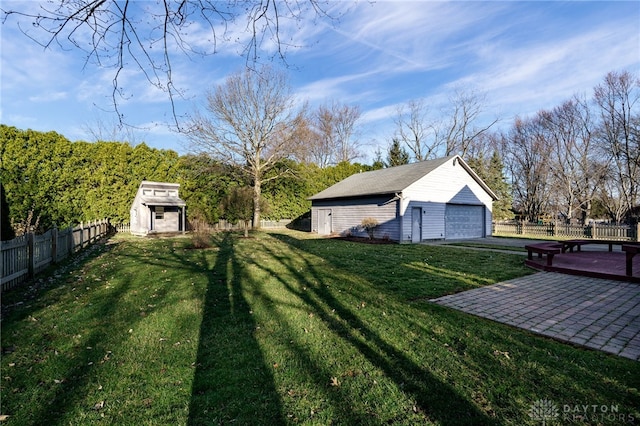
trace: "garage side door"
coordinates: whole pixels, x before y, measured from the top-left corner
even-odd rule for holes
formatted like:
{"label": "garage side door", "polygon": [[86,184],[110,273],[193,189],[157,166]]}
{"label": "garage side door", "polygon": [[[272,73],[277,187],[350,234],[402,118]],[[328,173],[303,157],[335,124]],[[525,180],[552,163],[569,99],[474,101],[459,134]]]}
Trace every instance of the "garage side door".
{"label": "garage side door", "polygon": [[445,239],[455,239],[478,238],[484,237],[484,206],[447,204],[445,212]]}

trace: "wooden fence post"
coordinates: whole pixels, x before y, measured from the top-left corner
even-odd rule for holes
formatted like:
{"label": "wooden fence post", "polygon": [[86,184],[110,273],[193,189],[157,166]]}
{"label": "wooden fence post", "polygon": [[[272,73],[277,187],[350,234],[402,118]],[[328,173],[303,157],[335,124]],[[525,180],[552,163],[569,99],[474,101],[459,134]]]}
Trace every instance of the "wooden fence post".
{"label": "wooden fence post", "polygon": [[31,231],[27,235],[27,240],[28,262],[28,277],[31,278],[34,276],[35,268],[35,254],[34,247],[35,249],[34,239],[34,235]]}
{"label": "wooden fence post", "polygon": [[67,256],[71,256],[73,254],[74,242],[73,227],[72,225],[67,228],[69,235],[67,242],[68,248]]}
{"label": "wooden fence post", "polygon": [[639,242],[640,242],[640,223],[639,221],[636,225],[636,241]]}
{"label": "wooden fence post", "polygon": [[57,262],[57,252],[58,234],[58,230],[56,226],[54,226],[51,231],[51,251],[52,261],[51,259],[52,264],[56,264]]}

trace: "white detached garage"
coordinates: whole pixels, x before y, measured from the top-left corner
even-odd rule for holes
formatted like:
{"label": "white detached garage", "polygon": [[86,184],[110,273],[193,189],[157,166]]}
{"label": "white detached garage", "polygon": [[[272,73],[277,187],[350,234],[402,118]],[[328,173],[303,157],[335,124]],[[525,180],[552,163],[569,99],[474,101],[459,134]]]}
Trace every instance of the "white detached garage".
{"label": "white detached garage", "polygon": [[479,238],[491,235],[492,204],[497,198],[495,194],[458,155],[352,175],[312,197],[311,219],[312,231],[323,235],[348,233],[366,235],[359,227],[365,217],[374,217],[379,223],[374,236],[401,242],[418,242],[426,240]]}

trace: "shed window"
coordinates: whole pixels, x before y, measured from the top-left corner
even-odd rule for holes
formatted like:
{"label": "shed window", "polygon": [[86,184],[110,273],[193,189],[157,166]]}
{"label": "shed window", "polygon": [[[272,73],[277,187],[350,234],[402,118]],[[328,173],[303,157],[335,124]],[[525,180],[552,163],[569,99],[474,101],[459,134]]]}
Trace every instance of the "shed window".
{"label": "shed window", "polygon": [[155,214],[156,220],[163,220],[164,218],[164,207],[156,207],[156,216]]}

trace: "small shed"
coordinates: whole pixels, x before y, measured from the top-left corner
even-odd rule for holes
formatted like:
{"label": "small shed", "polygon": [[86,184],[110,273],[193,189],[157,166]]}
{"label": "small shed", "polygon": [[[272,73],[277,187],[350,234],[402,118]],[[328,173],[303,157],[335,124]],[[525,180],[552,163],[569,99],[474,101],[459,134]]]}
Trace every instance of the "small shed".
{"label": "small shed", "polygon": [[183,200],[179,198],[179,184],[147,181],[142,181],[137,192],[130,211],[130,225],[131,233],[135,235],[146,235],[150,233],[184,232],[186,228],[186,213],[185,208],[186,204]]}
{"label": "small shed", "polygon": [[378,225],[374,231],[374,236],[400,242],[411,242],[416,243],[426,240],[479,238],[492,235],[492,204],[498,197],[458,155],[442,158],[355,174],[311,197],[311,219],[312,231],[323,235],[336,234],[367,235],[361,227],[362,219],[370,217],[376,219]]}

